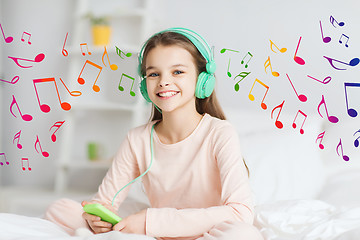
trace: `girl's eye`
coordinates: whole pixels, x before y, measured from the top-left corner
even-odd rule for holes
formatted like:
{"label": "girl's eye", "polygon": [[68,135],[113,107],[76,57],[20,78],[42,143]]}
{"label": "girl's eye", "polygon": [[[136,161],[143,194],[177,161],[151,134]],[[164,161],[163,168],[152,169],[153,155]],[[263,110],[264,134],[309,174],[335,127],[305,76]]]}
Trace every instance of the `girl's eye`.
{"label": "girl's eye", "polygon": [[175,71],[174,73],[175,75],[183,73],[184,72],[177,70],[179,71]]}
{"label": "girl's eye", "polygon": [[150,77],[155,77],[159,75],[156,73],[151,73],[147,76]]}

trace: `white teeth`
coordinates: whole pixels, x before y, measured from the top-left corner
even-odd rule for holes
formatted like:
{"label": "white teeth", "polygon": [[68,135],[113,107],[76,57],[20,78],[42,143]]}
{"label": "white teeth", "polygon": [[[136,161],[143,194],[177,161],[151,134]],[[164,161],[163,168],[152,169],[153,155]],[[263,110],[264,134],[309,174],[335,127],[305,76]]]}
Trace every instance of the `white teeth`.
{"label": "white teeth", "polygon": [[168,97],[173,96],[178,93],[176,92],[161,92],[163,93],[159,93],[157,94],[161,97]]}

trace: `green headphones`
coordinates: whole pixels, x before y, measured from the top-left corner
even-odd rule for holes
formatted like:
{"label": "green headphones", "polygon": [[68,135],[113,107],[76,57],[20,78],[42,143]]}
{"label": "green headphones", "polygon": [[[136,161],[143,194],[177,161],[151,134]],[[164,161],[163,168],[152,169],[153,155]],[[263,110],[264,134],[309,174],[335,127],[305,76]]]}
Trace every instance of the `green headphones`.
{"label": "green headphones", "polygon": [[[207,61],[206,68],[206,72],[201,72],[198,77],[196,86],[195,95],[198,98],[203,99],[210,96],[214,89],[215,85],[215,78],[214,74],[216,69],[216,64],[213,58],[213,53],[209,45],[205,40],[205,39],[195,32],[189,29],[183,28],[170,28],[163,31],[157,33],[152,36],[165,32],[174,32],[183,35],[189,39],[199,51],[206,60]],[[146,82],[146,76],[143,76],[141,72],[141,66],[143,58],[143,54],[147,41],[143,46],[139,54],[138,61],[139,59],[139,65],[138,70],[141,77],[140,92],[147,102],[151,102],[147,91]]]}

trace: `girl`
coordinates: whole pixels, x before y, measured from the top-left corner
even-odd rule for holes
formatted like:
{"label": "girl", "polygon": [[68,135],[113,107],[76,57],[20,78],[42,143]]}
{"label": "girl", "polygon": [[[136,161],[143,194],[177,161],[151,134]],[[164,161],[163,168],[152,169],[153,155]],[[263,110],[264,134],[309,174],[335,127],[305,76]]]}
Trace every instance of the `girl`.
{"label": "girl", "polygon": [[[171,28],[156,34],[149,39],[139,53],[139,70],[142,78],[141,91],[146,100],[153,103],[152,120],[147,124],[131,130],[121,145],[112,165],[99,188],[98,192],[92,202],[99,202],[115,212],[127,195],[129,188],[124,186],[140,175],[147,195],[150,201],[151,207],[129,216],[113,226],[109,223],[101,221],[97,216],[84,213],[79,203],[63,199],[50,206],[46,214],[46,218],[57,223],[70,233],[81,227],[88,227],[95,233],[107,232],[112,230],[145,235],[161,239],[196,239],[200,240],[211,239],[262,240],[261,235],[253,225],[254,211],[248,179],[247,168],[242,159],[236,130],[228,123],[213,91],[215,80],[214,73],[216,68],[212,51],[204,39],[196,33],[188,29],[180,28]],[[89,202],[82,202],[83,206]]]}

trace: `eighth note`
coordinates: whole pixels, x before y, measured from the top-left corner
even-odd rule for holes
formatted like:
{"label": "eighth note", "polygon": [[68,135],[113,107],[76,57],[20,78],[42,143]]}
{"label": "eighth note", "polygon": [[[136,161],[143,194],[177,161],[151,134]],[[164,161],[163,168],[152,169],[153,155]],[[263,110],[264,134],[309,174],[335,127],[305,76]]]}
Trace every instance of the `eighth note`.
{"label": "eighth note", "polygon": [[298,110],[298,111],[293,122],[292,127],[295,129],[297,126],[295,122],[297,117],[299,113],[303,115],[304,116],[304,120],[301,126],[300,130],[300,134],[304,134],[303,126],[305,122],[306,118],[307,120],[307,115],[300,110]]}
{"label": "eighth note", "polygon": [[25,34],[29,36],[28,40],[28,44],[32,45],[31,44],[30,40],[31,34],[29,33],[24,31],[22,35],[21,41],[25,42],[23,41],[25,41],[24,37],[24,33]]}
{"label": "eighth note", "polygon": [[265,110],[267,109],[267,105],[264,102],[266,96],[268,92],[269,88],[267,85],[260,81],[261,80],[256,79],[253,84],[248,96],[248,98],[252,101],[256,100],[255,99],[254,94],[253,96],[252,91],[254,87],[256,82],[257,82],[262,85],[262,86],[266,88],[266,91],[263,98],[261,102],[261,107]]}
{"label": "eighth note", "polygon": [[319,108],[320,110],[321,105],[324,105],[325,111],[327,115],[328,120],[333,123],[336,123],[340,120],[335,116],[329,116],[326,104],[325,103],[324,95],[322,95],[322,100],[321,100],[317,110],[320,116],[323,117],[322,114],[321,115]]}
{"label": "eighth note", "polygon": [[[359,140],[358,140],[360,137],[360,135],[354,142],[354,146],[357,147],[359,146]],[[353,136],[355,136],[355,134],[360,132],[360,129],[354,133]]]}
{"label": "eighth note", "polygon": [[24,68],[29,68],[33,66],[24,66],[19,63],[19,60],[31,62],[35,62],[38,63],[44,60],[45,56],[45,54],[41,53],[37,55],[34,60],[20,58],[7,56],[9,57],[8,58],[12,59],[19,67]]}
{"label": "eighth note", "polygon": [[30,121],[34,118],[29,114],[24,114],[24,116],[21,112],[17,102],[15,99],[14,94],[13,96],[12,94],[13,98],[12,102],[10,106],[10,111],[12,115],[16,118],[16,116],[13,112],[12,109],[14,105],[16,105],[18,110],[20,114],[20,115],[24,121]]}
{"label": "eighth note", "polygon": [[86,53],[83,51],[83,46],[86,46],[87,53],[90,55],[93,54],[89,51],[87,43],[81,43],[80,46],[81,51],[83,56],[85,56]]}
{"label": "eighth note", "polygon": [[41,152],[44,157],[49,157],[49,153],[45,151],[43,151],[39,140],[38,135],[35,143],[35,149],[39,154],[39,152],[37,148],[37,144],[38,144]]}
{"label": "eighth note", "polygon": [[24,162],[28,163],[27,164],[27,167],[30,172],[32,170],[30,166],[29,165],[29,159],[27,158],[22,158],[21,160],[22,170],[25,171],[26,169],[25,165],[24,167]]}
{"label": "eighth note", "polygon": [[93,84],[93,89],[95,92],[99,92],[100,91],[100,87],[97,85],[96,84],[97,81],[102,70],[102,67],[88,60],[85,61],[87,62],[85,62],[83,67],[78,77],[78,83],[82,85],[85,84],[85,80],[81,76],[86,65],[87,64],[89,64],[99,69],[99,72]]}
{"label": "eighth note", "polygon": [[346,38],[347,38],[347,40],[345,44],[346,47],[348,47],[348,44],[347,44],[349,40],[349,37],[344,34],[342,34],[339,40],[339,43],[342,44],[342,41],[341,40],[343,36]]}
{"label": "eighth note", "polygon": [[350,160],[348,156],[344,155],[343,151],[343,147],[341,142],[341,138],[340,137],[340,141],[336,148],[336,151],[339,156],[340,156],[339,151],[338,150],[340,146],[341,148],[341,152],[343,160],[348,161]]}
{"label": "eighth note", "polygon": [[287,50],[288,49],[284,48],[279,49],[270,39],[270,47],[273,52],[276,53],[276,51],[274,51],[273,46],[275,46],[281,53],[285,53]]}
{"label": "eighth note", "polygon": [[273,113],[275,110],[275,109],[279,108],[279,112],[277,117],[275,121],[275,126],[280,129],[283,128],[283,123],[280,121],[278,119],[282,110],[285,100],[282,103],[274,108],[271,113],[271,120],[273,117]]}
{"label": "eighth note", "polygon": [[105,66],[107,65],[105,64],[104,59],[105,55],[106,55],[110,66],[111,70],[117,70],[118,68],[119,67],[115,64],[111,64],[110,61],[109,56],[106,49],[106,46],[104,46],[104,52],[102,57],[102,61]]}
{"label": "eighth note", "polygon": [[[6,166],[7,165],[9,165],[9,163],[6,159],[6,157],[5,153],[0,153],[0,157],[3,156],[4,156]],[[0,159],[0,165],[3,166],[4,164]]]}
{"label": "eighth note", "polygon": [[359,64],[360,60],[359,58],[354,58],[348,63],[343,62],[329,57],[323,56],[326,60],[327,59],[332,67],[337,70],[347,70],[345,69],[341,69],[334,66],[333,61],[341,63],[345,65],[351,66],[355,66]]}
{"label": "eighth note", "polygon": [[120,91],[124,91],[124,89],[121,85],[122,80],[123,76],[124,76],[132,80],[132,84],[130,90],[130,94],[131,96],[135,96],[135,92],[132,91],[132,90],[134,83],[135,79],[132,77],[128,75],[123,73],[121,76],[121,77],[118,88]]}
{"label": "eighth note", "polygon": [[249,59],[245,65],[245,68],[249,67],[248,66],[249,61],[252,59],[253,56],[249,51],[244,57],[241,62],[241,64],[244,64],[244,60],[248,55],[249,57]]}

